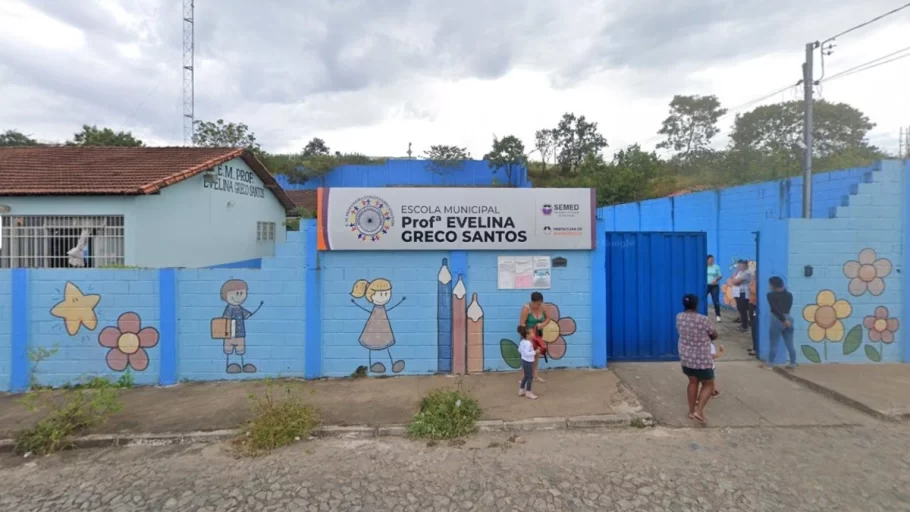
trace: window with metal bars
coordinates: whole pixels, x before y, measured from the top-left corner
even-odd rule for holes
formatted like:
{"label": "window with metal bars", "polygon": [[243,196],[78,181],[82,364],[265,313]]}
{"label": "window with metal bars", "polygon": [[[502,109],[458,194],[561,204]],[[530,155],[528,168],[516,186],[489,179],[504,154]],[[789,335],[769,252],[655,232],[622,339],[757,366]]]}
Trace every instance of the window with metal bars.
{"label": "window with metal bars", "polygon": [[2,240],[0,247],[0,268],[97,268],[125,265],[124,223],[123,216],[25,216],[4,214],[0,223],[0,236]]}
{"label": "window with metal bars", "polygon": [[272,222],[263,222],[259,221],[261,222],[257,222],[257,241],[261,242],[264,241],[274,241],[275,237],[276,223]]}

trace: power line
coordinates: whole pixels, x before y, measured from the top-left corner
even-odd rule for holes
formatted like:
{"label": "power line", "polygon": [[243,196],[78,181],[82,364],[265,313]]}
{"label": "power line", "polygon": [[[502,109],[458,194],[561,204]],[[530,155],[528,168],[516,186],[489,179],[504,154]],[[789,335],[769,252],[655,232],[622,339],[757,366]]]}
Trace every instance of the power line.
{"label": "power line", "polygon": [[853,67],[831,76],[819,81],[819,83],[827,82],[835,79],[840,78],[864,71],[898,60],[908,57],[910,57],[910,53],[907,53],[894,57],[903,52],[910,50],[910,46],[909,46],[902,49]]}
{"label": "power line", "polygon": [[850,28],[823,41],[822,41],[821,45],[834,40],[837,38],[862,28],[907,8],[910,7],[910,2],[870,20]]}

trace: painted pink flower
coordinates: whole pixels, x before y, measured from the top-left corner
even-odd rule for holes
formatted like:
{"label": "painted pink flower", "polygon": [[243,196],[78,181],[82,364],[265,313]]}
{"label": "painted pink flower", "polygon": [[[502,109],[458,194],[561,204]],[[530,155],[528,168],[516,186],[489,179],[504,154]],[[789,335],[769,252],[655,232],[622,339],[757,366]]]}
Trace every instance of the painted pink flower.
{"label": "painted pink flower", "polygon": [[570,336],[576,332],[576,324],[573,318],[567,317],[560,317],[559,307],[551,303],[544,303],[544,310],[547,318],[552,320],[543,327],[542,340],[548,344],[547,349],[549,355],[552,359],[557,360],[561,359],[565,354],[567,350],[567,346],[565,336]]}
{"label": "painted pink flower", "polygon": [[894,335],[899,327],[899,321],[895,318],[889,318],[889,312],[887,308],[883,306],[878,306],[875,311],[874,316],[868,316],[864,317],[863,325],[869,330],[869,339],[873,342],[882,342],[890,345],[894,340]]}
{"label": "painted pink flower", "polygon": [[878,258],[875,249],[867,248],[860,252],[857,260],[846,262],[843,267],[844,275],[850,279],[848,289],[853,296],[860,296],[867,291],[874,296],[878,296],[882,294],[885,288],[884,278],[892,272],[892,264],[888,259]]}
{"label": "painted pink flower", "polygon": [[111,326],[105,328],[100,332],[98,340],[101,346],[110,348],[105,360],[112,371],[124,371],[128,366],[137,371],[144,371],[149,365],[149,356],[145,349],[157,346],[159,339],[159,332],[153,327],[141,328],[141,320],[138,314],[131,312],[123,313],[118,319],[116,328]]}

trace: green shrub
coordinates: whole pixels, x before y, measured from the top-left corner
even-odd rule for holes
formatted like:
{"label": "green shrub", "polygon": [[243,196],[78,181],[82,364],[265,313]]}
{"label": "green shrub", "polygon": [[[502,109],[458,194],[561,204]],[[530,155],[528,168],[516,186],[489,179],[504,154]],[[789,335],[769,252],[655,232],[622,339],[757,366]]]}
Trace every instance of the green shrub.
{"label": "green shrub", "polygon": [[460,391],[438,389],[431,392],[421,400],[419,412],[415,415],[408,427],[409,435],[416,438],[431,439],[451,439],[467,435],[476,431],[476,423],[480,417],[481,411],[477,402],[468,395]]}
{"label": "green shrub", "polygon": [[118,401],[118,390],[110,386],[94,389],[79,389],[67,391],[52,391],[46,390],[30,392],[20,401],[31,410],[46,409],[49,413],[35,425],[16,433],[14,451],[18,454],[32,453],[42,455],[53,453],[70,446],[72,437],[85,432],[89,429],[103,423],[110,414],[121,410],[123,404]]}
{"label": "green shrub", "polygon": [[253,417],[246,426],[243,436],[235,440],[235,445],[243,453],[250,456],[264,454],[310,436],[319,424],[317,411],[311,406],[303,402],[299,397],[294,395],[290,387],[286,387],[282,396],[276,396],[274,381],[268,380],[265,391],[261,396],[254,393],[250,395],[253,406]]}

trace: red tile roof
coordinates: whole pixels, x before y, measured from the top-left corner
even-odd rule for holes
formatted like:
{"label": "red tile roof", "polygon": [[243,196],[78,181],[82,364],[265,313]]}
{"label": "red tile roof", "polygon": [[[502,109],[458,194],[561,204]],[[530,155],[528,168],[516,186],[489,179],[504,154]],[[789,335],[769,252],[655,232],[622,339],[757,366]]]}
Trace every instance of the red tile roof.
{"label": "red tile roof", "polygon": [[287,194],[297,207],[302,207],[310,211],[315,213],[317,209],[317,190],[286,190]]}
{"label": "red tile roof", "polygon": [[295,209],[295,205],[261,162],[248,150],[236,148],[145,147],[110,147],[45,146],[31,147],[0,148],[0,196],[57,195],[146,195],[158,193],[161,189],[192,177],[235,158],[242,158],[289,212]]}

